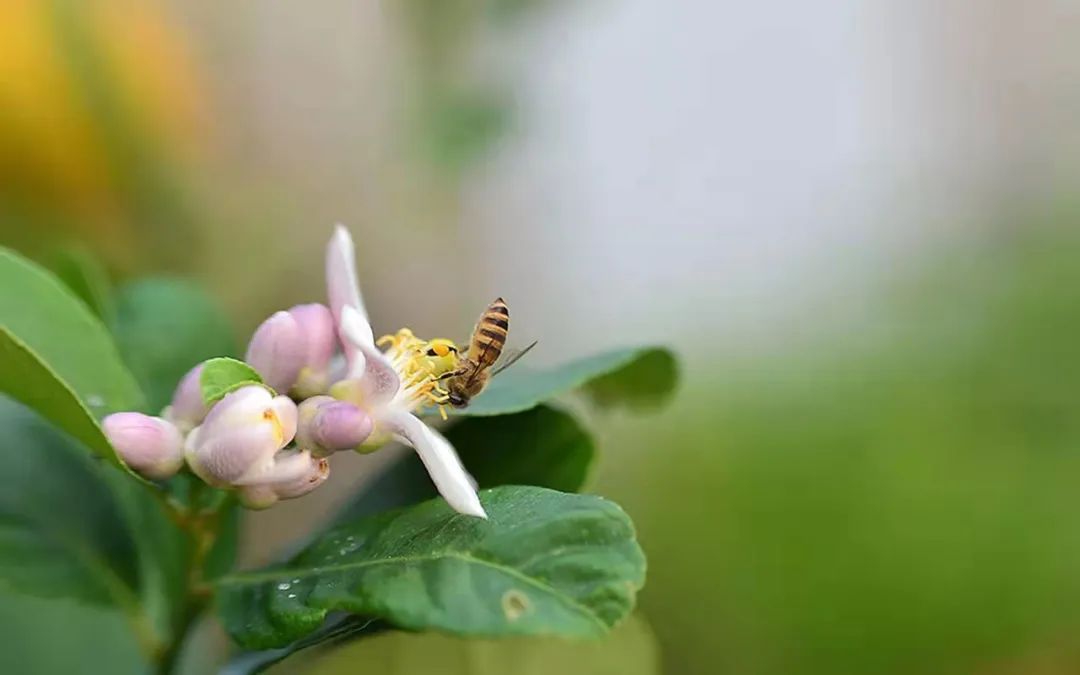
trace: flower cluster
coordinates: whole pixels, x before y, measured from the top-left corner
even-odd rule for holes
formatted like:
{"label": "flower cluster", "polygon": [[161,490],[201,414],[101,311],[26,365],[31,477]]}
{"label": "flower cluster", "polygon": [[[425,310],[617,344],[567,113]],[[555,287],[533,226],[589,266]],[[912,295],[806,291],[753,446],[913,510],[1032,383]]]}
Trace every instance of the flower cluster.
{"label": "flower cluster", "polygon": [[343,450],[370,451],[393,439],[415,448],[444,499],[460,513],[486,518],[474,484],[448,440],[416,416],[416,411],[445,402],[445,392],[438,387],[438,377],[451,366],[443,356],[431,356],[425,342],[405,328],[376,342],[357,284],[353,244],[348,231],[338,225],[328,247],[326,265],[329,306],[308,304],[277,312],[258,327],[251,340],[245,358],[269,388],[252,383],[229,393],[211,407],[204,404],[200,387],[201,363],[180,380],[170,405],[157,417],[129,411],[106,416],[103,425],[106,435],[130,468],[150,479],[165,479],[181,470],[185,463],[192,473],[214,487],[236,490],[245,505],[258,509],[311,492],[329,478],[329,456]]}

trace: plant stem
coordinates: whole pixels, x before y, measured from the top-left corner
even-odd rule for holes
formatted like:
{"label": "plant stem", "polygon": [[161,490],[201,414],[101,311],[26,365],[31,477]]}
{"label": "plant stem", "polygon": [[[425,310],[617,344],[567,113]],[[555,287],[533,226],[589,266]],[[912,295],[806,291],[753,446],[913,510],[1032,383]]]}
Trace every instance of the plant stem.
{"label": "plant stem", "polygon": [[185,577],[185,594],[183,606],[171,640],[155,657],[155,672],[161,675],[174,675],[177,671],[183,648],[196,621],[210,599],[204,576],[204,569],[207,558],[218,536],[220,524],[219,509],[202,510],[200,502],[201,489],[191,495],[189,508],[182,510],[176,509],[176,503],[167,499],[163,500],[177,525],[187,533],[191,541],[191,554],[188,559]]}

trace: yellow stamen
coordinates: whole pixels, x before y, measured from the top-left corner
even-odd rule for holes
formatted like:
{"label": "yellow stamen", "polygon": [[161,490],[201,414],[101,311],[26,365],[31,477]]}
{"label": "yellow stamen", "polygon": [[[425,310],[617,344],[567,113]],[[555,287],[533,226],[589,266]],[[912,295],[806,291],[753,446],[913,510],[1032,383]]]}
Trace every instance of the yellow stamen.
{"label": "yellow stamen", "polygon": [[271,409],[267,409],[262,413],[262,418],[266,421],[271,423],[273,430],[274,437],[279,445],[284,445],[284,431],[283,426],[275,412]]}

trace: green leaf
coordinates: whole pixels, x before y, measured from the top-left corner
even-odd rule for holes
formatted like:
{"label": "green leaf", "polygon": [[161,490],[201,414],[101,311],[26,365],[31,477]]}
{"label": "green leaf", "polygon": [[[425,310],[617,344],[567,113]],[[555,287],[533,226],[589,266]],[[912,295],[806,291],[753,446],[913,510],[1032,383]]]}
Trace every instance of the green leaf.
{"label": "green leaf", "polygon": [[[68,291],[58,279],[42,268],[6,249],[0,248],[0,326],[32,352],[85,403],[98,415],[113,411],[139,409],[142,405],[142,395],[134,379],[125,367],[107,330],[82,302]],[[32,387],[36,390],[55,388],[51,383],[10,383],[11,377],[0,369],[0,384],[6,393],[12,388]],[[41,411],[48,416],[49,395],[36,402],[46,407]]]}
{"label": "green leaf", "polygon": [[91,675],[103,673],[135,673],[147,671],[148,666],[139,651],[138,645],[125,618],[121,613],[105,608],[87,606],[60,600],[48,600],[19,595],[9,590],[0,591],[0,633],[4,636],[2,653],[0,657],[0,671],[20,675]]}
{"label": "green leaf", "polygon": [[328,620],[321,628],[282,648],[240,653],[221,670],[221,675],[250,675],[263,672],[284,660],[313,647],[325,648],[349,642],[385,631],[387,627],[385,623],[375,620],[346,614],[338,620]]}
{"label": "green leaf", "polygon": [[[577,492],[584,484],[595,453],[593,440],[572,415],[545,405],[524,412],[494,417],[464,418],[445,433],[457,451],[463,463],[482,489],[502,485],[533,485],[568,492]],[[433,482],[416,454],[410,451],[375,478],[338,517],[338,521],[352,519],[390,509],[415,504],[437,496]]]}
{"label": "green leaf", "polygon": [[216,402],[229,393],[241,387],[252,384],[258,384],[264,386],[258,373],[249,365],[239,360],[228,358],[214,358],[206,362],[200,375],[200,382],[202,397],[208,405]]}
{"label": "green leaf", "polygon": [[[411,675],[419,673],[437,673],[441,675],[550,675],[554,673],[600,675],[657,675],[660,671],[659,648],[648,624],[640,616],[632,615],[602,640],[570,641],[553,638],[522,637],[496,640],[465,639],[433,633],[384,632],[362,641],[355,640],[342,646],[310,652],[289,660],[287,665],[269,672],[302,672],[321,675],[344,675],[356,672],[357,664],[362,663],[365,671],[382,675]],[[243,675],[260,671],[229,668],[225,675]]]}
{"label": "green leaf", "polygon": [[5,394],[40,412],[59,427],[83,443],[95,453],[110,460],[117,465],[127,469],[88,408],[72,389],[33,352],[4,328],[0,326],[0,394]]}
{"label": "green leaf", "polygon": [[235,352],[236,346],[227,318],[199,287],[186,281],[170,279],[146,279],[124,286],[117,295],[117,312],[112,327],[121,354],[147,395],[149,411],[157,412],[167,405],[178,382],[196,364],[214,357],[232,356]]}
{"label": "green leaf", "polygon": [[0,581],[22,593],[46,597],[65,597],[132,610],[137,603],[137,574],[133,543],[123,525],[123,517],[103,477],[103,467],[89,456],[82,446],[55,430],[29,410],[0,395],[0,421],[3,425],[4,443],[0,444],[0,532]]}
{"label": "green leaf", "polygon": [[106,330],[85,305],[67,291],[57,279],[40,267],[5,249],[0,249],[0,392],[26,404],[81,441],[94,452],[126,469],[94,419],[111,411],[137,409],[143,404],[141,394],[134,380],[123,365]]}
{"label": "green leaf", "polygon": [[664,403],[675,390],[678,379],[678,366],[674,356],[669,350],[653,348],[641,351],[634,359],[625,365],[589,381],[583,388],[584,393],[589,396],[596,405],[606,408],[622,405],[633,408],[647,408],[658,407]]}
{"label": "green leaf", "polygon": [[598,497],[567,494],[536,487],[506,486],[480,492],[489,520],[455,514],[441,499],[343,525],[327,533],[285,565],[224,577],[217,584],[217,605],[225,627],[238,642],[249,648],[281,647],[318,629],[329,611],[340,610],[381,619],[410,630],[437,630],[467,636],[556,635],[571,637],[601,636],[627,615],[644,580],[645,562],[629,518],[616,504]]}
{"label": "green leaf", "polygon": [[540,403],[582,387],[599,404],[607,406],[622,403],[638,406],[662,402],[675,388],[678,377],[676,360],[669,350],[653,347],[622,349],[583,358],[545,370],[532,370],[519,363],[493,379],[487,389],[466,408],[454,413],[459,415],[480,416],[502,415],[529,409]]}

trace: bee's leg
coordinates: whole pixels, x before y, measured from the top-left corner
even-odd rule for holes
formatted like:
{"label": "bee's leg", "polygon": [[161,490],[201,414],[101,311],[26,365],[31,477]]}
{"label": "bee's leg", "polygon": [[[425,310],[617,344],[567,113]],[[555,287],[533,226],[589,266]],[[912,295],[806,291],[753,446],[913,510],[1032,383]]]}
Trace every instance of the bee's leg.
{"label": "bee's leg", "polygon": [[436,381],[440,381],[464,374],[465,371],[460,369],[449,371],[440,375],[436,379]]}

